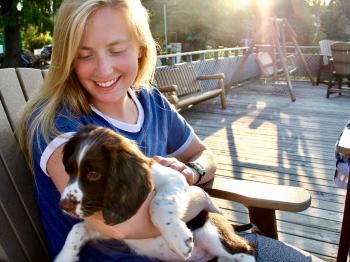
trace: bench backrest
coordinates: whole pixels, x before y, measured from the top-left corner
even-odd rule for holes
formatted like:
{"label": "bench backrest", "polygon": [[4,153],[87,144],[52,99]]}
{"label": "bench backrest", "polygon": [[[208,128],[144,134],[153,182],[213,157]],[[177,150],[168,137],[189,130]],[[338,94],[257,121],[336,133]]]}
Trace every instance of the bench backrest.
{"label": "bench backrest", "polygon": [[155,81],[158,86],[166,86],[177,85],[178,87],[177,95],[180,97],[186,95],[194,93],[201,91],[201,87],[197,78],[195,70],[193,66],[187,65],[189,66],[185,66],[173,68],[161,68],[156,70],[155,75]]}
{"label": "bench backrest", "polygon": [[[42,230],[39,216],[34,196],[33,179],[23,155],[20,149],[15,133],[15,129],[18,123],[20,112],[27,100],[33,92],[26,90],[26,96],[24,93],[25,87],[21,85],[19,76],[15,69],[11,68],[7,69],[0,69],[0,97],[1,101],[0,114],[0,212],[0,261],[49,261],[45,238]],[[27,77],[22,76],[22,81],[33,83],[40,80],[30,77],[35,75],[34,71],[27,71]]]}

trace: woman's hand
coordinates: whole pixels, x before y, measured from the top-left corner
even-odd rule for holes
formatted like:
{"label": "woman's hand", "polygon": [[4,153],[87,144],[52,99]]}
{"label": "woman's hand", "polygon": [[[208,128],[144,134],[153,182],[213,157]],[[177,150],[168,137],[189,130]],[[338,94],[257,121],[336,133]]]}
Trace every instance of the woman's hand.
{"label": "woman's hand", "polygon": [[167,158],[159,156],[154,156],[153,159],[162,165],[172,168],[182,173],[185,177],[189,185],[193,185],[194,183],[198,181],[199,177],[198,173],[193,171],[191,168],[186,165],[175,158]]}

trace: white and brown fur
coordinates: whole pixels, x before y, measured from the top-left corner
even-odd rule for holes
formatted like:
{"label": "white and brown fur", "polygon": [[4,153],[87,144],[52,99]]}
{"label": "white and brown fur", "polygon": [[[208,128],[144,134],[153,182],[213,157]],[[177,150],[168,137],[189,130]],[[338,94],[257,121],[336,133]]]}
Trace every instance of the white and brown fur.
{"label": "white and brown fur", "polygon": [[[124,240],[127,245],[138,254],[166,261],[197,261],[204,257],[212,258],[217,256],[219,261],[255,261],[254,254],[254,248],[245,240],[236,234],[229,223],[222,216],[203,190],[198,187],[188,185],[183,175],[174,169],[163,166],[144,156],[140,150],[130,141],[109,129],[90,125],[83,128],[67,142],[64,148],[63,155],[63,162],[70,179],[61,196],[60,207],[66,212],[78,218],[83,218],[101,210],[106,224],[112,225],[123,222],[133,216],[152,190],[157,191],[150,205],[151,220],[161,233],[159,237],[135,240]],[[98,238],[106,238],[97,232],[87,227],[86,223],[82,222],[73,226],[60,253],[54,261],[77,261],[81,247],[88,241]],[[188,221],[190,213],[201,211],[198,216],[186,225],[184,221]],[[196,203],[195,208],[185,215],[189,202]]]}

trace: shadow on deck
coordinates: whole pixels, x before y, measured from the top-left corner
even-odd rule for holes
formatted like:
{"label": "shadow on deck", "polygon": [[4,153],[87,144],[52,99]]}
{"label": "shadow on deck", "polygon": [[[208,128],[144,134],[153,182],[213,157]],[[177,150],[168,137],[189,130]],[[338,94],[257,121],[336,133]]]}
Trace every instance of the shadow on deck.
{"label": "shadow on deck", "polygon": [[[310,208],[300,213],[277,212],[279,239],[287,242],[312,253],[319,257],[329,261],[335,261],[337,254],[338,245],[345,195],[345,191],[336,187],[333,181],[333,176],[335,168],[334,151],[335,143],[350,115],[350,95],[334,96],[326,100],[326,87],[322,85],[315,87],[306,82],[294,82],[293,86],[296,97],[296,102],[291,102],[288,95],[287,87],[262,85],[251,83],[233,89],[227,93],[228,109],[221,110],[219,98],[185,109],[180,112],[193,127],[198,135],[216,155],[217,167],[217,176],[223,176],[269,183],[304,187],[312,194],[312,203]],[[218,204],[223,208],[226,215],[233,221],[240,223],[246,222],[248,218],[246,208],[237,204],[218,200]]]}

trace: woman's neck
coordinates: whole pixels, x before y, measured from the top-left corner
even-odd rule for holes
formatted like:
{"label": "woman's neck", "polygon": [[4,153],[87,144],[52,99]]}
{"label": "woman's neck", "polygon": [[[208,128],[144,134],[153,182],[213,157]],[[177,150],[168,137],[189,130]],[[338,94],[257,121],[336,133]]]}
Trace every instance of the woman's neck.
{"label": "woman's neck", "polygon": [[131,124],[136,124],[138,119],[138,110],[136,105],[132,98],[127,94],[126,96],[121,99],[116,103],[102,103],[104,104],[95,103],[93,104],[95,108],[96,108],[101,112],[109,117],[110,117],[119,121]]}

